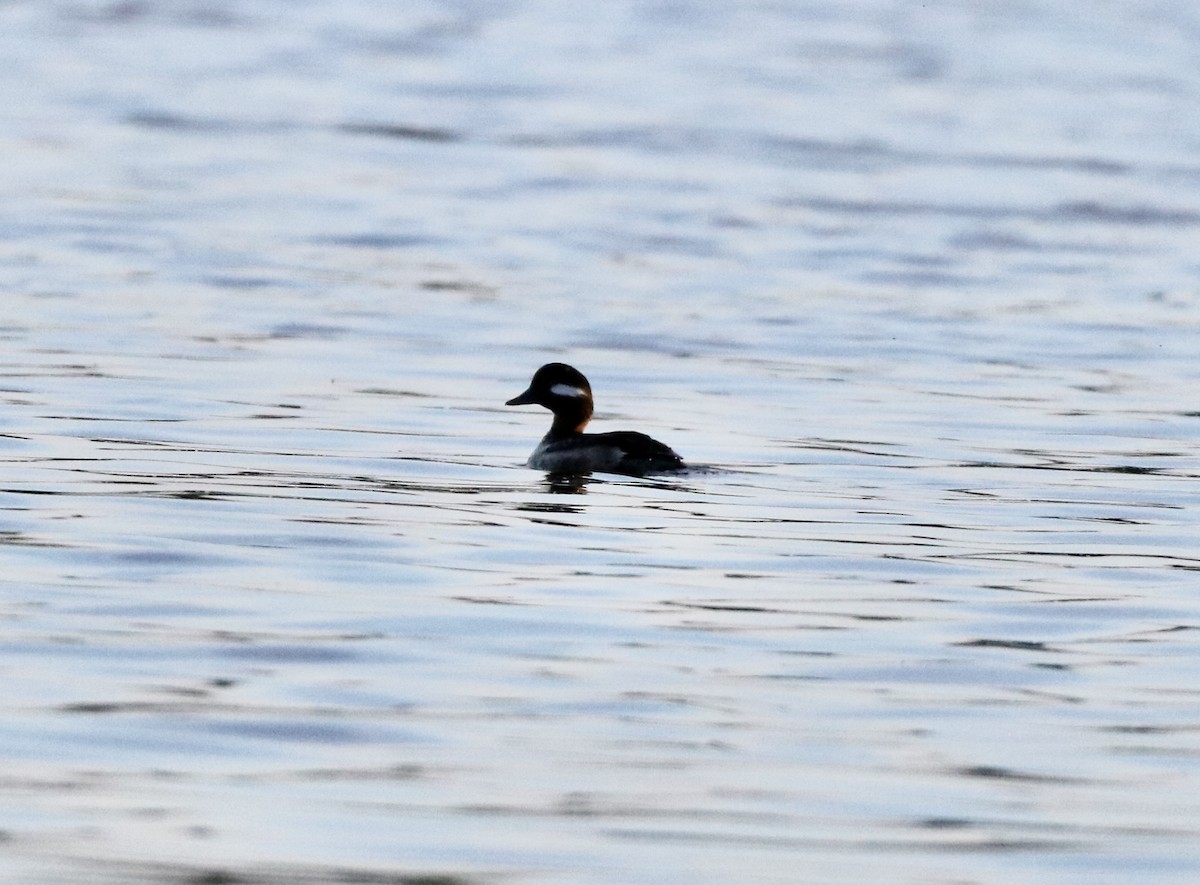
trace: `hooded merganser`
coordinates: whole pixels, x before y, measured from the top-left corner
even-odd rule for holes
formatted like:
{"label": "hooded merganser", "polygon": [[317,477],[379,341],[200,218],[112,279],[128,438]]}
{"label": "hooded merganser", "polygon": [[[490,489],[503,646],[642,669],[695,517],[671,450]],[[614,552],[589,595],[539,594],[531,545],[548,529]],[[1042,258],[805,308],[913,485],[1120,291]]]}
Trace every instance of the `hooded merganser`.
{"label": "hooded merganser", "polygon": [[634,476],[683,470],[687,467],[679,456],[667,446],[639,432],[623,431],[592,434],[582,433],[594,413],[590,384],[581,372],[564,363],[549,363],[537,369],[527,390],[505,403],[508,405],[538,404],[552,411],[554,418],[551,428],[528,459],[528,467],[556,474],[581,474],[593,472],[607,472]]}

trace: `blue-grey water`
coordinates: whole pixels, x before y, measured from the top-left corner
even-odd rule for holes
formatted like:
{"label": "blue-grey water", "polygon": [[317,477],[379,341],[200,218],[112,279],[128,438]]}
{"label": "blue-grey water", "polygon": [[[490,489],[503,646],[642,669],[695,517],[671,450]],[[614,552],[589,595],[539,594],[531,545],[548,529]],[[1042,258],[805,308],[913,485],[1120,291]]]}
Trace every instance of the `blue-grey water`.
{"label": "blue-grey water", "polygon": [[[18,0],[0,5],[0,542],[0,880],[16,883],[397,883],[401,885],[723,885],[727,883],[1191,883],[1200,878],[1200,337],[1200,9],[1191,3],[929,2],[371,2]],[[550,359],[582,368],[597,393],[596,429],[641,429],[704,467],[681,477],[552,484],[522,463],[548,424],[544,411],[502,406]]]}

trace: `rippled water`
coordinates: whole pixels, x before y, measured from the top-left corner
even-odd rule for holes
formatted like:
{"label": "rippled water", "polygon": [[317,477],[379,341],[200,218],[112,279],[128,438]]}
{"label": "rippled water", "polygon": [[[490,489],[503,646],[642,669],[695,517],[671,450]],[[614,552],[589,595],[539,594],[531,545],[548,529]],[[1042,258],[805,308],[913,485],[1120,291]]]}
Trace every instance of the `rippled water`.
{"label": "rippled water", "polygon": [[[60,2],[0,6],[5,171],[0,212],[1,671],[6,686],[0,741],[0,877],[12,882],[395,883],[1193,882],[1200,873],[1200,727],[1198,574],[1200,122],[1200,14],[1188,4],[915,3],[517,3]],[[597,429],[642,428],[700,466],[681,478],[553,484],[521,465],[548,423],[544,413],[501,406],[550,358],[577,364],[598,393]]]}

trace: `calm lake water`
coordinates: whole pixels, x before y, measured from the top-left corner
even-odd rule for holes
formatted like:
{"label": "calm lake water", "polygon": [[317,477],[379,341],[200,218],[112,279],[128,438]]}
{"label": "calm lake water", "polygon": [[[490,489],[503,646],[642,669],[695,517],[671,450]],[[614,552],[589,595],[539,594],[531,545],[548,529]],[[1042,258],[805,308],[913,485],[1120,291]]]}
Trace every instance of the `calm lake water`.
{"label": "calm lake water", "polygon": [[[13,2],[0,6],[1,147],[0,580],[0,880],[16,883],[397,883],[401,885],[723,885],[727,883],[1191,883],[1200,878],[1200,485],[1200,7],[1190,3],[930,2],[372,2],[368,1]],[[597,476],[566,488],[523,466],[549,416],[502,406],[550,359],[579,366],[597,391],[596,430],[640,429],[668,442],[699,469],[664,480]]]}

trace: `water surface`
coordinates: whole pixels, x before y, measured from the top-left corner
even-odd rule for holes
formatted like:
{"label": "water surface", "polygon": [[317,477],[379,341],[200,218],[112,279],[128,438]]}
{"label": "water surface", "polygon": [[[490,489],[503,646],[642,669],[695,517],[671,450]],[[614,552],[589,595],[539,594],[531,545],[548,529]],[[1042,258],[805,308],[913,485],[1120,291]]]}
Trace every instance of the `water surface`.
{"label": "water surface", "polygon": [[[1200,229],[1195,11],[1173,2],[1065,10],[1054,4],[609,3],[303,4],[231,2],[7,4],[0,12],[7,105],[0,219],[0,439],[4,714],[0,873],[13,881],[537,883],[1190,882],[1200,873],[1195,492],[1200,471],[1195,238]],[[548,419],[501,405],[552,358],[585,370],[599,398],[595,428],[650,431],[702,468],[680,477],[554,483],[522,466]]]}

